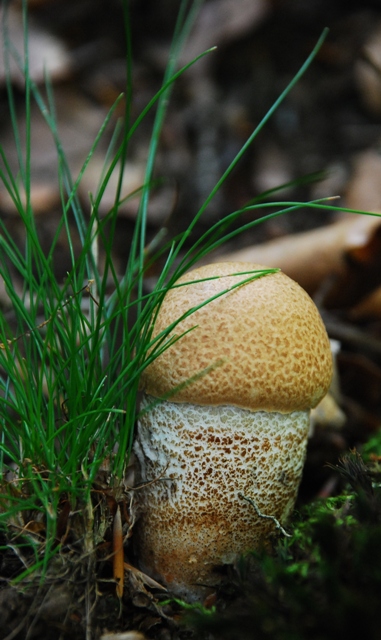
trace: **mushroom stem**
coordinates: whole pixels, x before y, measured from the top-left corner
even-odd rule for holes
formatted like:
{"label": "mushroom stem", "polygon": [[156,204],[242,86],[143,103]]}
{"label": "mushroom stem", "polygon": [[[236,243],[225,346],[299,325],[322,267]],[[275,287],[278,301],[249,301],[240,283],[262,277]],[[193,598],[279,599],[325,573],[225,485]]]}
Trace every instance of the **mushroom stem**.
{"label": "mushroom stem", "polygon": [[150,483],[139,492],[141,513],[136,537],[143,570],[164,581],[175,594],[192,601],[206,595],[205,585],[212,588],[221,578],[214,570],[218,566],[234,562],[237,556],[266,543],[278,524],[285,522],[294,505],[304,462],[309,425],[309,411],[298,411],[288,414],[261,411],[255,412],[232,406],[201,406],[185,403],[163,402],[150,409],[154,399],[146,395],[141,406],[145,411],[139,423],[135,451],[139,464],[141,482]]}

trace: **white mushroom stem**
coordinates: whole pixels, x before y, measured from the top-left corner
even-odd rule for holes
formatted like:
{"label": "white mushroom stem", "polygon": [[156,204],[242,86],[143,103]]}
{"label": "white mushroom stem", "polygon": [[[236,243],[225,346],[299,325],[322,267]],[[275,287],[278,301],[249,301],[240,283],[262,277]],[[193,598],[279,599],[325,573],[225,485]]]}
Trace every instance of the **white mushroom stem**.
{"label": "white mushroom stem", "polygon": [[173,592],[190,600],[199,598],[206,594],[205,585],[214,586],[220,579],[213,569],[226,563],[232,563],[238,555],[262,545],[279,524],[284,524],[293,508],[304,464],[309,423],[309,411],[296,411],[288,414],[260,411],[251,411],[232,406],[203,406],[186,403],[163,402],[150,409],[155,399],[146,395],[142,404],[143,414],[139,424],[135,449],[140,469],[140,482],[151,483],[139,490],[141,516],[139,525],[138,542],[142,567],[158,578],[163,579]]}

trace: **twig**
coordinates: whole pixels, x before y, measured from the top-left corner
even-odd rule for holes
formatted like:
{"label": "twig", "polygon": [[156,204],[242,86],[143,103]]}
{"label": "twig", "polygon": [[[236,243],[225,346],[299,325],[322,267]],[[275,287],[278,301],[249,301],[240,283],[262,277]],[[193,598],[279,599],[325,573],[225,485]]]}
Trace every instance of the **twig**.
{"label": "twig", "polygon": [[113,530],[113,576],[116,583],[116,594],[119,599],[123,598],[124,584],[124,560],[123,539],[121,515],[119,506],[118,504],[114,519]]}
{"label": "twig", "polygon": [[254,509],[256,513],[260,518],[272,520],[274,522],[276,529],[279,529],[284,536],[287,537],[292,537],[291,534],[287,533],[275,516],[267,515],[262,513],[259,509],[255,502],[249,497],[244,496],[241,492],[240,494],[239,492],[238,497],[248,502]]}

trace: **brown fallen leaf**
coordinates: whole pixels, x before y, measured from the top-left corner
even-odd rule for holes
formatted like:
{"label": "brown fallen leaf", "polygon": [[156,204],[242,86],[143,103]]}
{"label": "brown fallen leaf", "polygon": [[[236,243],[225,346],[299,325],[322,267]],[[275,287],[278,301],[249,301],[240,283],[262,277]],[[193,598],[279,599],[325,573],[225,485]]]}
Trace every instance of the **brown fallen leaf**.
{"label": "brown fallen leaf", "polygon": [[[312,296],[318,291],[326,308],[339,308],[350,307],[360,301],[381,282],[381,216],[352,215],[329,225],[310,231],[280,238],[261,245],[257,245],[222,255],[224,260],[231,261],[251,262],[279,268],[296,281]],[[221,253],[213,259],[213,261],[221,261]]]}
{"label": "brown fallen leaf", "polygon": [[368,320],[373,319],[381,319],[381,287],[378,287],[356,305],[350,310],[349,318],[354,321]]}
{"label": "brown fallen leaf", "polygon": [[[28,62],[30,78],[37,84],[43,83],[47,71],[52,81],[61,80],[67,77],[71,70],[71,59],[69,53],[63,43],[55,36],[46,32],[36,25],[33,20],[29,18],[28,33]],[[7,36],[22,62],[24,54],[24,33],[21,9],[17,9],[11,5],[7,11],[6,28],[8,32]],[[25,82],[23,74],[19,67],[18,62],[11,56],[9,62],[9,69],[12,82],[18,85],[23,89]],[[0,31],[0,84],[4,85],[6,78],[6,68],[3,43],[3,29]],[[0,8],[0,24],[3,25],[4,9]]]}
{"label": "brown fallen leaf", "polygon": [[139,579],[141,583],[151,588],[158,589],[161,591],[167,591],[167,589],[162,585],[143,572],[132,565],[124,561],[124,569],[130,572]]}
{"label": "brown fallen leaf", "polygon": [[345,203],[346,207],[357,210],[373,212],[381,212],[381,155],[377,149],[368,149],[353,156],[351,160],[351,177],[347,185],[345,192]]}
{"label": "brown fallen leaf", "polygon": [[[55,98],[58,134],[74,181],[76,179],[89,153],[105,117],[105,110],[95,105],[68,87],[55,87]],[[31,183],[30,204],[36,216],[51,213],[61,201],[57,151],[53,136],[37,104],[33,102],[31,106],[30,122],[31,134]],[[19,156],[11,124],[6,122],[2,133],[1,144],[12,174],[17,183],[21,201],[25,205],[26,199],[20,179]],[[0,182],[0,204],[1,210],[18,219],[19,215],[13,199],[3,184]],[[26,157],[25,141],[27,137],[27,125],[25,120],[21,119],[19,125],[20,144],[22,158]],[[104,151],[107,144],[107,132],[100,143]],[[88,193],[86,199],[88,203]]]}
{"label": "brown fallen leaf", "polygon": [[271,3],[266,0],[212,0],[202,6],[193,29],[192,36],[188,41],[182,56],[182,64],[185,64],[210,47],[222,45],[237,38],[241,37],[261,23],[271,10]]}
{"label": "brown fallen leaf", "polygon": [[346,417],[345,413],[340,406],[342,399],[340,384],[340,378],[337,365],[337,358],[341,350],[341,345],[339,341],[330,339],[330,343],[333,360],[333,376],[329,391],[327,394],[311,412],[311,417],[310,438],[314,433],[316,429],[326,429],[335,430],[340,429],[346,424]]}
{"label": "brown fallen leaf", "polygon": [[379,116],[381,112],[381,22],[377,21],[361,52],[361,57],[355,65],[354,70],[355,81],[359,90],[360,96],[366,108],[374,115]]}
{"label": "brown fallen leaf", "polygon": [[346,417],[345,414],[338,405],[331,393],[328,393],[317,406],[311,412],[311,432],[313,433],[317,425],[320,428],[341,429],[344,425],[346,421]]}
{"label": "brown fallen leaf", "polygon": [[[138,209],[141,192],[140,189],[144,182],[144,163],[135,161],[137,162],[125,162],[123,169],[123,177],[120,200],[124,202],[118,207],[118,213],[135,218]],[[86,169],[79,186],[78,192],[83,201],[90,204],[89,194],[95,198],[105,172],[104,159],[104,151],[96,151],[93,155]],[[110,176],[98,206],[98,210],[101,216],[108,214],[115,204],[115,195],[117,192],[119,179],[120,168],[118,164]]]}

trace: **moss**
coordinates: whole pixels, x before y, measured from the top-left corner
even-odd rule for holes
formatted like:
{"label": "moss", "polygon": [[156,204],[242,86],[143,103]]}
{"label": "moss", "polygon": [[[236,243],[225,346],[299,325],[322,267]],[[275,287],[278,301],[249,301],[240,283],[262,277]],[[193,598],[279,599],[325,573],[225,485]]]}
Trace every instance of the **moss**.
{"label": "moss", "polygon": [[352,452],[343,458],[337,466],[337,470],[347,482],[346,490],[339,496],[317,501],[304,507],[297,515],[291,537],[278,540],[273,552],[252,553],[240,560],[219,600],[216,614],[206,616],[199,612],[191,618],[190,623],[200,634],[211,633],[213,638],[224,639],[308,640],[353,639],[360,637],[370,640],[380,638],[379,597],[381,590],[381,509],[380,462],[373,460],[372,467],[366,466],[358,453]]}

